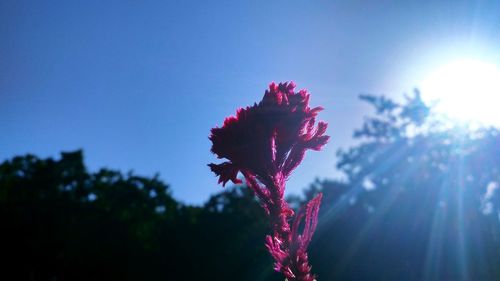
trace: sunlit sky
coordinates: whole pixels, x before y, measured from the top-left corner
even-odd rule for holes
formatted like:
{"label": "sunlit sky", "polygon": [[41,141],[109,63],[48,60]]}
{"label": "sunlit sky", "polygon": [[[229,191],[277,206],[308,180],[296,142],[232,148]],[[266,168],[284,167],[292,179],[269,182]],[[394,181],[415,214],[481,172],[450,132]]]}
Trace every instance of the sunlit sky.
{"label": "sunlit sky", "polygon": [[356,99],[360,93],[385,94],[397,98],[417,87],[437,69],[457,60],[472,59],[500,66],[500,3],[496,1],[285,1],[234,1],[0,1],[0,160],[30,152],[43,157],[57,157],[61,151],[84,149],[87,164],[92,171],[105,167],[151,176],[158,172],[163,180],[171,185],[174,196],[187,203],[201,203],[221,189],[206,164],[217,160],[210,153],[209,130],[238,108],[259,101],[269,82],[293,80],[302,88],[310,89],[312,106],[321,105],[326,109],[319,117],[328,122],[331,141],[322,152],[311,152],[287,183],[289,192],[298,193],[316,178],[339,177],[335,169],[336,149],[349,146],[353,129],[360,125],[368,108]]}

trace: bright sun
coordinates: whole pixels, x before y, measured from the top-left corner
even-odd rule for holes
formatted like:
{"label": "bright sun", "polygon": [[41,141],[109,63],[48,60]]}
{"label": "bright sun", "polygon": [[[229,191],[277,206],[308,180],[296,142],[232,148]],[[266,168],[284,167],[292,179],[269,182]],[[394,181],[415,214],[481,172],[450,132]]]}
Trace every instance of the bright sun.
{"label": "bright sun", "polygon": [[431,73],[423,82],[421,86],[422,95],[425,100],[432,102],[437,102],[436,106],[436,110],[458,120],[479,123],[486,125],[491,125],[500,126],[500,71],[496,65],[476,60],[460,60],[445,65]]}

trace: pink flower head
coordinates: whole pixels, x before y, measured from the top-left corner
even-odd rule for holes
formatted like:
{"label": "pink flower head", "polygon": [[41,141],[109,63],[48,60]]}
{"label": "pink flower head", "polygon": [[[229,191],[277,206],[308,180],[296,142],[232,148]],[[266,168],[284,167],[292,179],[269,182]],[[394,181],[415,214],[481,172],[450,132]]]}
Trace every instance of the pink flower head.
{"label": "pink flower head", "polygon": [[209,164],[211,170],[219,176],[219,182],[226,183],[231,180],[235,183],[240,183],[236,176],[239,171],[245,171],[256,176],[263,182],[268,181],[279,172],[286,179],[302,160],[307,149],[319,150],[330,138],[324,134],[328,125],[324,122],[320,122],[315,126],[315,117],[322,107],[309,108],[309,93],[305,90],[295,91],[295,83],[291,82],[281,83],[277,85],[273,82],[266,91],[261,102],[252,106],[239,109],[235,116],[226,118],[222,127],[212,129],[209,139],[213,142],[211,151],[220,158],[225,158],[230,161],[219,164]]}
{"label": "pink flower head", "polygon": [[[295,214],[284,199],[285,183],[291,172],[299,165],[308,149],[319,150],[330,139],[325,134],[327,126],[326,122],[316,122],[315,118],[322,107],[309,108],[309,93],[305,90],[295,91],[295,84],[291,82],[277,84],[271,83],[262,100],[258,104],[238,110],[235,116],[226,118],[221,128],[213,128],[209,138],[212,142],[212,152],[220,158],[224,158],[228,160],[220,164],[209,164],[210,168],[219,178],[219,183],[225,184],[230,180],[236,183],[242,183],[237,177],[238,171],[243,174],[249,187],[254,191],[270,218],[273,234],[266,237],[266,247],[275,260],[275,270],[282,272],[289,281],[313,281],[315,276],[311,274],[311,267],[308,262],[307,249],[317,224],[318,212],[321,200],[321,194],[312,200],[298,214],[290,228],[289,220]],[[299,234],[299,226],[304,218],[303,234]]]}

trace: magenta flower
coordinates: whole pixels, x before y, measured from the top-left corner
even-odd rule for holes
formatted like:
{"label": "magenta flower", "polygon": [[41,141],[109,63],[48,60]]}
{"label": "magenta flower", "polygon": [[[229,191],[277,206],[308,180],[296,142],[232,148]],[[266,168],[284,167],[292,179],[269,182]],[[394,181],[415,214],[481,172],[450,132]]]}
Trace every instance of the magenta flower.
{"label": "magenta flower", "polygon": [[[219,176],[219,183],[225,184],[230,180],[234,183],[242,183],[237,177],[238,172],[242,172],[248,186],[254,191],[270,218],[273,234],[266,237],[266,246],[275,260],[275,270],[282,272],[289,281],[314,281],[307,255],[307,248],[317,224],[317,217],[321,199],[321,194],[309,202],[296,216],[290,228],[289,220],[295,214],[284,199],[285,183],[293,170],[299,165],[308,149],[320,150],[330,137],[325,135],[327,125],[324,121],[316,124],[315,117],[322,107],[309,108],[309,93],[305,90],[294,92],[296,86],[293,82],[277,84],[271,83],[261,102],[250,107],[238,110],[236,116],[226,118],[222,127],[211,129],[212,152],[219,157],[229,160],[220,164],[209,164],[212,171]],[[303,232],[299,234],[299,225],[304,218],[305,222]]]}

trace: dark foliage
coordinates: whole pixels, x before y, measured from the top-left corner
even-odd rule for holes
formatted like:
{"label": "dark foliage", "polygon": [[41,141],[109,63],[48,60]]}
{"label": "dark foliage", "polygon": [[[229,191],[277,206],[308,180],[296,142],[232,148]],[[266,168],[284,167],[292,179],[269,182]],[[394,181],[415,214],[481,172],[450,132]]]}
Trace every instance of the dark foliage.
{"label": "dark foliage", "polygon": [[[324,195],[318,228],[310,246],[310,259],[320,280],[500,280],[500,134],[496,129],[488,128],[472,131],[458,126],[449,126],[433,117],[432,112],[416,93],[401,104],[386,98],[367,96],[361,98],[375,107],[375,112],[355,134],[360,144],[339,152],[338,168],[347,175],[344,181],[316,181],[305,193],[302,202],[306,202],[321,191]],[[283,280],[272,269],[272,259],[263,246],[263,238],[269,230],[266,215],[247,188],[230,188],[212,197],[201,207],[186,206],[173,199],[167,186],[156,177],[147,178],[105,169],[94,173],[86,170],[81,152],[63,153],[59,160],[38,158],[31,155],[13,158],[0,164],[0,217],[1,223],[0,280]],[[293,207],[301,201],[295,197]]]}
{"label": "dark foliage", "polygon": [[376,117],[367,118],[364,127],[354,134],[360,140],[360,144],[346,151],[339,151],[338,167],[347,177],[345,182],[324,181],[316,185],[311,191],[322,191],[325,196],[319,228],[312,250],[312,260],[323,280],[500,280],[500,195],[498,190],[500,179],[500,135],[496,129],[486,128],[473,131],[457,125],[451,127],[445,121],[432,116],[417,91],[413,97],[408,97],[406,103],[399,105],[384,98],[362,97],[376,108]]}
{"label": "dark foliage", "polygon": [[104,169],[96,173],[89,173],[84,167],[81,152],[63,153],[60,160],[47,159],[43,160],[31,155],[15,158],[0,165],[0,218],[2,222],[0,257],[2,261],[0,280],[235,280],[256,280],[271,270],[272,261],[262,246],[266,228],[263,211],[246,189],[232,189],[212,197],[204,207],[183,206],[174,200],[169,193],[169,187],[156,178],[146,178]]}

